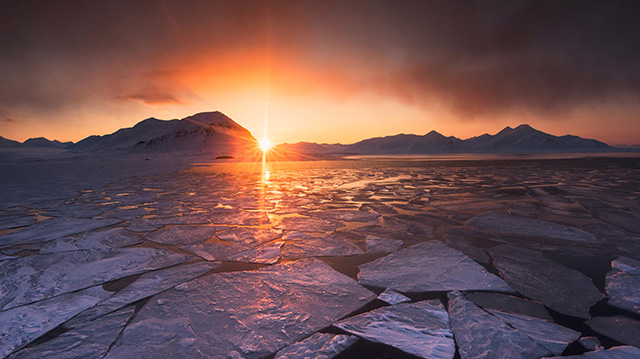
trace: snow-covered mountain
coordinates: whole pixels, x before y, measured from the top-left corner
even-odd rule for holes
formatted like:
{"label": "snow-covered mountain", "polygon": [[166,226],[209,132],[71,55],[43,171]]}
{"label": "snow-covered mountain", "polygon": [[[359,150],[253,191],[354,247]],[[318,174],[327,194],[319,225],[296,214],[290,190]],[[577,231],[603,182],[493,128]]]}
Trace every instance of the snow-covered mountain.
{"label": "snow-covered mountain", "polygon": [[257,141],[248,130],[220,112],[216,111],[199,113],[180,120],[171,120],[167,121],[151,118],[142,121],[130,128],[121,129],[111,134],[102,136],[90,136],[69,147],[74,152],[108,152],[131,153],[182,152],[210,153],[219,156],[238,156],[256,148]]}
{"label": "snow-covered mountain", "polygon": [[0,148],[4,149],[13,148],[20,148],[22,147],[22,143],[13,140],[7,139],[1,136],[0,137]]}
{"label": "snow-covered mountain", "polygon": [[84,139],[69,147],[70,150],[83,152],[86,151],[95,152],[118,151],[129,151],[138,143],[147,141],[163,135],[173,128],[180,120],[171,120],[167,121],[154,118],[148,118],[138,123],[134,126],[130,128],[123,128],[111,134],[100,136],[91,136]]}
{"label": "snow-covered mountain", "polygon": [[368,139],[350,145],[332,144],[321,144],[309,143],[285,144],[278,146],[288,151],[312,155],[323,154],[346,154],[369,155],[400,154],[434,154],[457,153],[539,153],[562,152],[593,152],[610,151],[615,149],[602,142],[571,135],[561,136],[555,136],[535,129],[528,125],[521,125],[515,128],[507,127],[495,135],[486,134],[464,140],[452,136],[446,137],[435,131],[430,132],[423,136],[402,134]]}
{"label": "snow-covered mountain", "polygon": [[57,140],[49,140],[43,137],[39,137],[35,138],[30,138],[23,142],[24,147],[41,148],[57,148],[61,149],[73,145],[73,142],[61,142]]}

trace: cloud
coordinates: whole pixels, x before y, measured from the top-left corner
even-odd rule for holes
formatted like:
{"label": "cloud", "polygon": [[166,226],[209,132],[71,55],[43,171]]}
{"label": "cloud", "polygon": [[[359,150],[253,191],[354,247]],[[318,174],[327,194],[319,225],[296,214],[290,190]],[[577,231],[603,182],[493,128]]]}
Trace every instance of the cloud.
{"label": "cloud", "polygon": [[17,122],[19,121],[13,118],[7,118],[3,121],[5,122],[9,122],[12,123]]}
{"label": "cloud", "polygon": [[121,96],[115,98],[119,100],[132,101],[140,102],[146,105],[180,105],[184,103],[178,99],[173,95],[168,92],[163,91],[155,88],[143,88],[142,90],[133,94]]}

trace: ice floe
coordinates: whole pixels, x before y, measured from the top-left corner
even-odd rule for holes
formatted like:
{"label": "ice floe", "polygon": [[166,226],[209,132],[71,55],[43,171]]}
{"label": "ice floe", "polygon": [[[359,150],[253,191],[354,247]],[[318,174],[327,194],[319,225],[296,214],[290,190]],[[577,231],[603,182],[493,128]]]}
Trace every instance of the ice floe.
{"label": "ice floe", "polygon": [[599,243],[594,235],[578,228],[558,224],[534,219],[526,218],[500,213],[489,212],[477,216],[467,221],[467,225],[476,228],[487,231],[527,236],[542,237],[581,243]]}
{"label": "ice floe", "polygon": [[532,301],[511,296],[502,294],[494,293],[473,292],[471,293],[466,293],[465,297],[477,305],[484,308],[485,310],[492,309],[504,312],[518,314],[541,319],[549,321],[553,321],[552,317],[542,304]]}
{"label": "ice floe", "polygon": [[449,247],[441,242],[433,240],[422,242],[371,262],[363,264],[359,268],[358,278],[361,283],[378,287],[389,288],[403,292],[448,291],[453,290],[484,290],[508,292],[514,292],[504,281],[458,251]]}
{"label": "ice floe", "polygon": [[45,242],[50,240],[72,235],[79,233],[113,225],[122,221],[114,219],[90,219],[68,218],[49,218],[7,235],[0,237],[0,247],[8,247],[14,245],[19,245]]}
{"label": "ice floe", "polygon": [[326,333],[316,333],[311,336],[299,342],[290,345],[279,351],[274,359],[303,359],[308,358],[329,359],[334,357],[347,349],[359,339],[356,336],[340,334],[338,335]]}
{"label": "ice floe", "polygon": [[317,211],[306,213],[310,216],[322,218],[329,219],[352,222],[371,222],[377,220],[380,216],[380,214],[373,212],[354,210],[326,210],[324,211]]}
{"label": "ice floe", "polygon": [[387,238],[378,237],[370,235],[366,237],[365,242],[368,253],[390,253],[395,252],[402,247],[404,242],[400,240]]}
{"label": "ice floe", "polygon": [[180,225],[175,227],[159,229],[144,236],[144,239],[157,243],[167,245],[178,245],[201,244],[207,241],[216,233],[216,228],[213,226]]}
{"label": "ice floe", "polygon": [[67,237],[54,240],[45,243],[39,247],[40,253],[47,253],[71,251],[86,249],[108,249],[124,247],[142,243],[141,239],[133,233],[123,228],[113,228],[105,230],[87,232],[73,237]]}
{"label": "ice floe", "polygon": [[249,246],[253,246],[267,242],[279,238],[283,232],[270,228],[261,228],[239,227],[233,227],[228,229],[221,231],[216,235],[219,239],[241,245]]}
{"label": "ice floe", "polygon": [[275,224],[274,228],[284,229],[290,231],[313,232],[318,232],[322,233],[327,232],[331,232],[346,225],[344,223],[334,220],[310,217],[286,217],[281,219]]}
{"label": "ice floe", "polygon": [[393,346],[408,353],[424,358],[453,358],[455,351],[455,345],[449,323],[449,317],[446,310],[439,300],[430,300],[413,303],[403,303],[381,308],[333,323],[336,327],[369,340]]}
{"label": "ice floe", "polygon": [[93,320],[97,318],[126,306],[137,301],[151,296],[171,288],[177,285],[193,279],[219,266],[219,263],[204,262],[176,266],[146,273],[127,286],[108,298],[102,301],[95,306],[81,313],[69,321],[67,325],[73,327],[84,322]]}
{"label": "ice floe", "polygon": [[8,261],[0,261],[0,271],[3,275],[0,281],[0,308],[4,310],[17,306],[22,305],[120,278],[178,264],[186,261],[192,257],[186,255],[174,253],[163,249],[147,248],[126,248],[109,250],[86,250],[45,254],[20,258]]}
{"label": "ice floe", "polygon": [[316,259],[306,259],[282,264],[278,264],[253,271],[219,273],[207,275],[183,284],[155,296],[143,307],[112,348],[106,358],[203,357],[243,357],[247,359],[263,357],[274,354],[281,349],[304,338],[375,299],[375,295],[359,285],[352,279],[335,271],[323,262]]}
{"label": "ice floe", "polygon": [[542,359],[610,359],[635,359],[640,358],[640,349],[630,346],[619,346],[607,349],[594,351],[585,353],[581,355],[577,355],[550,357],[546,357]]}
{"label": "ice floe", "polygon": [[290,258],[301,258],[323,256],[347,256],[365,253],[361,249],[348,241],[336,235],[327,235],[329,236],[311,237],[303,239],[290,240],[286,241],[281,250],[283,257]]}
{"label": "ice floe", "polygon": [[601,300],[604,296],[594,285],[591,279],[578,271],[567,268],[546,257],[541,252],[510,245],[500,245],[487,250],[494,257],[494,266],[500,271],[500,275],[515,289],[525,296],[540,302],[552,309],[564,314],[586,319],[590,317],[589,310],[592,305]]}
{"label": "ice floe", "polygon": [[640,321],[621,315],[604,317],[604,316],[595,317],[585,322],[590,328],[597,332],[615,340],[621,343],[631,345],[640,348]]}
{"label": "ice floe", "polygon": [[389,304],[397,304],[411,301],[411,299],[407,297],[402,294],[395,291],[391,289],[387,289],[381,293],[377,298],[377,299],[385,302]]}
{"label": "ice floe", "polygon": [[281,248],[284,243],[282,242],[274,242],[263,244],[258,246],[230,256],[226,260],[232,261],[249,263],[270,264],[276,263],[281,258]]}
{"label": "ice floe", "polygon": [[43,358],[52,359],[74,359],[101,358],[105,355],[116,338],[133,314],[134,308],[128,307],[93,321],[88,322],[62,334],[55,338],[33,347],[24,349],[10,356],[8,359],[39,359]]}
{"label": "ice floe", "polygon": [[481,309],[463,296],[459,291],[448,293],[449,305],[449,314],[451,326],[460,355],[462,359],[487,358],[526,358],[537,359],[551,354],[549,351],[521,331],[512,327],[503,320]]}
{"label": "ice floe", "polygon": [[0,357],[4,358],[12,352],[22,347],[63,323],[80,312],[94,305],[111,294],[99,287],[93,287],[80,291],[66,294],[0,312]]}
{"label": "ice floe", "polygon": [[606,274],[606,291],[609,298],[607,303],[613,306],[627,310],[640,315],[640,261],[621,256],[612,262],[612,269]]}

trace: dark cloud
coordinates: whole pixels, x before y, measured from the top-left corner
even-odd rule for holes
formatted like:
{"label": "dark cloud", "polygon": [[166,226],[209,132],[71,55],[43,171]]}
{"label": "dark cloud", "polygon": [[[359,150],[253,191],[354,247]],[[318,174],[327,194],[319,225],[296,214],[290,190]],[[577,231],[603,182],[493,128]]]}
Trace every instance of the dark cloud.
{"label": "dark cloud", "polygon": [[12,123],[14,122],[18,122],[16,119],[12,118],[7,118],[3,121]]}
{"label": "dark cloud", "polygon": [[133,100],[148,104],[181,103],[180,99],[170,91],[138,89],[142,74],[188,68],[191,63],[201,64],[243,54],[248,49],[265,50],[268,61],[282,61],[284,57],[319,73],[330,71],[341,74],[333,83],[334,87],[349,88],[350,93],[372,92],[427,106],[434,102],[442,103],[464,118],[520,110],[538,114],[560,113],[580,104],[621,96],[640,96],[640,1],[428,1],[267,1],[116,1],[4,1],[0,8],[0,75],[7,86],[0,87],[0,106],[20,106],[50,110],[101,97]]}

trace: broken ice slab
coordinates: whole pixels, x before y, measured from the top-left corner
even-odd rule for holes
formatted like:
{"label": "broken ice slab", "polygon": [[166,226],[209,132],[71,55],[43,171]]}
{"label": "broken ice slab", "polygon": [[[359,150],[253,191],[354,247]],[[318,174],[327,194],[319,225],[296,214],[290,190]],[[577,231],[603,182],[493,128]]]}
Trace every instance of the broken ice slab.
{"label": "broken ice slab", "polygon": [[338,221],[320,218],[306,217],[286,217],[279,220],[274,226],[276,228],[292,231],[311,232],[331,232],[337,229],[345,226],[345,224]]}
{"label": "broken ice slab", "polygon": [[482,263],[489,263],[490,260],[488,255],[481,249],[475,246],[461,236],[454,234],[446,234],[443,239],[446,244],[455,249],[470,257],[475,260]]}
{"label": "broken ice slab", "polygon": [[459,352],[462,359],[489,358],[526,358],[537,359],[552,353],[521,331],[507,324],[504,320],[484,311],[467,299],[458,291],[448,293],[449,305],[449,318]]}
{"label": "broken ice slab", "polygon": [[591,351],[604,349],[600,341],[597,337],[591,336],[586,336],[588,337],[584,337],[580,338],[578,342],[586,349]]}
{"label": "broken ice slab", "polygon": [[38,359],[42,358],[53,359],[72,359],[101,358],[106,354],[110,347],[133,314],[135,307],[128,307],[93,321],[85,323],[50,340],[36,346],[23,349],[8,357],[8,359]]}
{"label": "broken ice slab", "polygon": [[546,357],[542,359],[636,359],[640,358],[640,349],[635,347],[627,346],[620,346],[607,349],[588,352],[580,355],[562,356]]}
{"label": "broken ice slab", "polygon": [[14,259],[19,257],[5,255],[0,253],[0,261],[11,259]]}
{"label": "broken ice slab", "polygon": [[105,358],[146,358],[169,357],[259,358],[271,355],[286,346],[296,342],[325,327],[374,299],[375,295],[350,278],[334,270],[322,261],[315,259],[306,259],[275,265],[252,271],[216,273],[201,277],[154,296],[137,314]]}
{"label": "broken ice slab", "polygon": [[347,349],[359,339],[355,336],[342,334],[338,335],[326,333],[316,333],[311,336],[303,340],[288,346],[278,352],[274,359],[301,359],[308,358],[329,359],[334,357]]}
{"label": "broken ice slab", "polygon": [[387,238],[378,237],[369,235],[366,238],[365,242],[368,253],[390,253],[395,252],[402,247],[404,242],[400,240]]}
{"label": "broken ice slab", "polygon": [[37,222],[37,218],[35,216],[27,215],[19,215],[15,216],[4,216],[0,217],[0,231],[8,229],[16,228],[26,226],[33,224]]}
{"label": "broken ice slab", "polygon": [[3,358],[12,352],[26,345],[64,322],[78,313],[94,305],[111,294],[99,287],[93,287],[80,291],[66,294],[0,312],[0,357]]}
{"label": "broken ice slab", "polygon": [[324,256],[348,256],[365,253],[359,247],[340,237],[335,235],[327,235],[329,236],[312,237],[304,239],[292,240],[287,240],[281,249],[283,258],[302,258]]}
{"label": "broken ice slab", "polygon": [[405,352],[424,358],[453,358],[455,351],[455,345],[449,323],[449,317],[442,303],[438,300],[429,300],[413,303],[403,303],[381,308],[336,322],[334,326],[368,340],[393,346]]}
{"label": "broken ice slab", "polygon": [[613,306],[633,312],[640,315],[640,261],[621,256],[612,262],[612,269],[606,274],[606,291],[609,298],[607,303]]}
{"label": "broken ice slab", "polygon": [[205,243],[207,244],[195,245],[189,245],[180,247],[180,250],[192,253],[208,261],[226,261],[234,255],[250,249],[248,246],[228,244],[218,243]]}
{"label": "broken ice slab", "polygon": [[489,212],[474,217],[467,222],[468,226],[487,231],[510,234],[527,236],[542,237],[562,240],[581,243],[598,243],[597,238],[592,234],[578,228],[558,224],[534,219],[526,218],[500,213]]}
{"label": "broken ice slab", "polygon": [[110,297],[102,301],[95,306],[81,313],[66,323],[67,326],[74,327],[88,321],[93,320],[113,311],[117,310],[137,301],[154,295],[182,283],[193,279],[219,266],[218,262],[211,263],[203,262],[176,266],[156,271],[146,273],[132,283]]}
{"label": "broken ice slab", "polygon": [[146,232],[155,230],[163,227],[166,225],[172,225],[201,224],[205,225],[211,223],[205,215],[201,214],[196,214],[194,215],[174,215],[148,218],[132,220],[126,228],[129,230],[136,232]]}
{"label": "broken ice slab", "polygon": [[307,213],[310,216],[317,217],[326,219],[330,219],[342,221],[355,222],[369,222],[376,221],[380,216],[380,214],[373,212],[354,210],[326,210],[324,211],[316,211]]}
{"label": "broken ice slab", "polygon": [[281,255],[280,249],[284,242],[274,242],[272,243],[263,244],[236,254],[229,256],[227,260],[232,261],[249,263],[270,264],[274,264],[279,260]]}
{"label": "broken ice slab", "polygon": [[210,239],[216,233],[216,228],[213,226],[180,225],[175,227],[159,229],[144,236],[144,239],[160,244],[169,245],[178,245],[201,244]]}
{"label": "broken ice slab", "polygon": [[550,321],[554,320],[542,304],[533,301],[502,294],[492,293],[472,292],[474,293],[466,293],[465,297],[477,305],[484,308],[485,310],[490,309],[498,310],[504,312],[518,314]]}
{"label": "broken ice slab", "polygon": [[610,208],[596,208],[592,210],[592,212],[594,217],[617,226],[626,230],[633,233],[640,234],[640,216],[632,212],[628,212],[616,209]]}
{"label": "broken ice slab", "polygon": [[113,228],[111,229],[88,232],[75,236],[57,239],[44,243],[39,249],[40,253],[47,253],[71,251],[86,249],[108,249],[125,247],[141,243],[143,241],[133,233],[123,228]]}
{"label": "broken ice slab", "polygon": [[546,257],[541,252],[510,245],[500,245],[487,250],[494,257],[494,266],[499,270],[500,274],[512,287],[525,296],[542,303],[553,310],[564,314],[586,319],[590,318],[589,310],[592,305],[601,300],[604,296],[594,285],[591,279],[578,271],[567,268]]}
{"label": "broken ice slab", "polygon": [[219,239],[241,245],[249,246],[253,246],[267,242],[280,237],[282,233],[282,231],[269,228],[259,228],[237,227],[233,227],[228,229],[227,229],[220,232],[216,235]]}
{"label": "broken ice slab", "polygon": [[438,241],[433,240],[422,242],[371,262],[359,266],[358,280],[363,284],[379,287],[388,288],[404,292],[447,291],[454,290],[484,290],[508,292],[514,292],[503,280],[488,271],[470,258]]}
{"label": "broken ice slab", "polygon": [[387,289],[381,293],[377,298],[377,299],[385,302],[389,304],[397,304],[411,301],[411,299],[407,297],[402,294],[395,291],[391,289]]}
{"label": "broken ice slab", "polygon": [[[408,235],[417,237],[423,239],[433,239],[433,227],[431,226],[424,225],[421,220],[417,217],[407,216],[393,216],[391,217],[384,217],[383,220],[384,225],[397,231]],[[407,220],[408,217],[414,220]]]}
{"label": "broken ice slab", "polygon": [[640,321],[621,315],[615,315],[617,316],[604,317],[602,316],[593,318],[585,322],[590,328],[599,333],[615,340],[621,343],[631,345],[640,348]]}
{"label": "broken ice slab", "polygon": [[127,276],[146,272],[152,270],[167,267],[187,261],[192,257],[162,249],[148,248],[127,248],[108,250],[86,250],[45,254],[19,258],[13,260],[0,262],[0,273],[4,273],[0,281],[0,308],[3,310],[92,286]]}
{"label": "broken ice slab", "polygon": [[243,211],[222,211],[218,212],[214,212],[208,215],[211,222],[218,225],[251,225],[255,226],[260,225],[269,224],[269,219],[265,212]]}
{"label": "broken ice slab", "polygon": [[522,332],[542,346],[554,355],[560,355],[565,350],[567,346],[575,341],[580,337],[581,333],[554,323],[544,320],[527,316],[494,310],[488,310],[488,312],[503,320],[509,325]]}
{"label": "broken ice slab", "polygon": [[114,219],[100,219],[96,220],[92,219],[64,218],[49,218],[0,238],[0,247],[7,247],[15,245],[40,243],[59,238],[112,225],[122,221]]}

